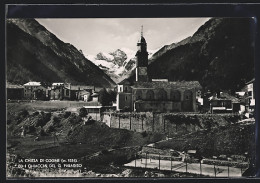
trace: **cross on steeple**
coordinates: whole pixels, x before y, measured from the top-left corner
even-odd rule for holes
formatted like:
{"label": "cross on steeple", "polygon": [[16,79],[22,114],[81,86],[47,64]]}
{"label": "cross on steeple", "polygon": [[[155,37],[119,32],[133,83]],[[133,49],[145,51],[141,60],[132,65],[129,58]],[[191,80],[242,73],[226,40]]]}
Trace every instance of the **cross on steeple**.
{"label": "cross on steeple", "polygon": [[143,37],[143,24],[141,27],[141,37]]}

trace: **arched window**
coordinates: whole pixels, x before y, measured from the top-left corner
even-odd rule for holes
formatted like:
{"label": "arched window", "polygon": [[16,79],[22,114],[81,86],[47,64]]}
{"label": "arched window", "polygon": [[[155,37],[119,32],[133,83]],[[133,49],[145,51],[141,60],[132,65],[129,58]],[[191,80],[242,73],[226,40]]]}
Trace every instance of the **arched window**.
{"label": "arched window", "polygon": [[137,90],[136,93],[136,100],[142,100],[142,91],[141,90]]}
{"label": "arched window", "polygon": [[172,91],[171,91],[170,95],[170,99],[174,101],[180,101],[181,99],[181,94],[178,90],[174,90]]}
{"label": "arched window", "polygon": [[164,89],[160,89],[158,92],[157,96],[158,100],[167,100],[167,93]]}
{"label": "arched window", "polygon": [[152,90],[148,90],[146,94],[146,99],[149,100],[154,100],[154,92]]}
{"label": "arched window", "polygon": [[184,100],[192,100],[192,91],[188,90],[187,89],[184,93]]}

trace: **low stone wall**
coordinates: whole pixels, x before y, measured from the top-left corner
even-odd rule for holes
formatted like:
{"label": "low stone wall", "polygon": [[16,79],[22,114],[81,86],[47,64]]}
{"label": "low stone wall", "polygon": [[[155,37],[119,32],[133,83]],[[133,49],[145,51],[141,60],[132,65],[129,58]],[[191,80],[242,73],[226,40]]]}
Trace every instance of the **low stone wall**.
{"label": "low stone wall", "polygon": [[229,124],[237,122],[242,119],[242,116],[238,114],[210,114],[188,113],[163,113],[141,112],[126,112],[122,113],[112,112],[106,112],[102,114],[101,120],[105,123],[112,128],[118,128],[131,130],[139,132],[145,132],[143,131],[152,132],[156,132],[168,134],[170,137],[171,134],[192,132],[202,129],[208,129],[220,126],[225,126]]}

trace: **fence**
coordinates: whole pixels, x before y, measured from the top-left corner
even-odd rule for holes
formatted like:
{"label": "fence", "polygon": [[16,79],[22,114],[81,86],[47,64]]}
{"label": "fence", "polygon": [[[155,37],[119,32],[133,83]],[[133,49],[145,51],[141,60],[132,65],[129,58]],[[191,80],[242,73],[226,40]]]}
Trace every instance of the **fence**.
{"label": "fence", "polygon": [[233,163],[235,162],[230,162],[230,164],[225,164],[227,165],[218,164],[216,160],[214,164],[209,164],[201,163],[204,161],[198,161],[197,163],[192,161],[188,161],[188,160],[185,155],[184,162],[183,160],[182,162],[180,157],[168,156],[159,154],[141,153],[142,154],[137,154],[135,155],[135,159],[131,162],[127,164],[125,164],[125,166],[130,167],[152,169],[160,170],[164,171],[165,170],[175,172],[189,173],[196,174],[213,177],[241,177],[243,173],[248,167],[248,163],[244,162],[243,163],[239,162]]}

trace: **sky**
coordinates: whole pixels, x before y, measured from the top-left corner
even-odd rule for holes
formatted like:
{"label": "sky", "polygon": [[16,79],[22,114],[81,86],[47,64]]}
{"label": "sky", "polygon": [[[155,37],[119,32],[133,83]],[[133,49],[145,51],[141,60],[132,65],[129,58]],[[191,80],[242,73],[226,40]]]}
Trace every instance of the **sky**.
{"label": "sky", "polygon": [[70,43],[78,49],[82,50],[85,55],[95,55],[100,52],[109,53],[121,48],[129,49],[135,51],[137,42],[140,37],[141,27],[143,24],[143,34],[147,43],[148,50],[152,52],[162,47],[162,46],[178,42],[194,34],[198,28],[206,22],[210,18],[82,18],[72,19],[74,18],[64,19],[61,18],[57,19],[48,19],[35,19],[41,24],[63,41],[67,43]]}

